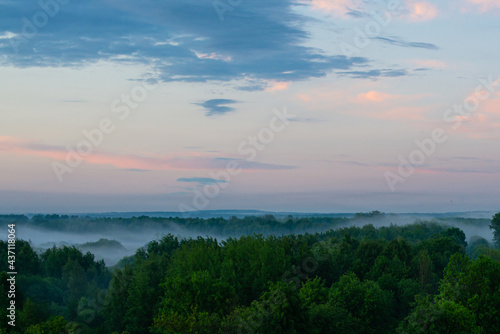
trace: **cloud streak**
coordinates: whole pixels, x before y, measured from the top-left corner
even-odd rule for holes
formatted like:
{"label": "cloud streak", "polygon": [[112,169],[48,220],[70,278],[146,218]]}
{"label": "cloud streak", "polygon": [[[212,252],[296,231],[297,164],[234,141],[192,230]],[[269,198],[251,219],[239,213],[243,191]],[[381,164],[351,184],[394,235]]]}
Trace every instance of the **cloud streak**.
{"label": "cloud streak", "polygon": [[[229,161],[235,161],[241,169],[249,171],[268,170],[283,170],[296,168],[295,166],[281,165],[257,162],[252,162],[237,158],[234,159],[222,157],[215,157],[205,156],[201,154],[191,154],[161,157],[156,156],[152,157],[147,157],[135,155],[119,155],[94,151],[92,154],[81,157],[84,162],[95,165],[109,165],[120,169],[133,170],[203,170],[226,169]],[[0,137],[0,153],[5,153],[28,156],[49,158],[63,162],[67,160],[70,149],[61,147],[30,142],[13,137],[5,137]]]}
{"label": "cloud streak", "polygon": [[413,42],[405,41],[400,38],[396,37],[374,37],[373,39],[395,46],[403,47],[408,48],[419,48],[431,50],[437,50],[440,48],[439,47],[435,45],[430,43],[418,42]]}
{"label": "cloud streak", "polygon": [[348,75],[353,78],[362,79],[375,79],[381,77],[397,77],[404,76],[408,75],[408,71],[404,69],[376,69],[378,70],[355,71],[351,71],[339,72]]}
{"label": "cloud streak", "polygon": [[177,180],[178,182],[182,182],[197,183],[201,185],[210,185],[220,183],[227,183],[228,181],[210,178],[198,177],[192,177],[190,178],[178,178]]}

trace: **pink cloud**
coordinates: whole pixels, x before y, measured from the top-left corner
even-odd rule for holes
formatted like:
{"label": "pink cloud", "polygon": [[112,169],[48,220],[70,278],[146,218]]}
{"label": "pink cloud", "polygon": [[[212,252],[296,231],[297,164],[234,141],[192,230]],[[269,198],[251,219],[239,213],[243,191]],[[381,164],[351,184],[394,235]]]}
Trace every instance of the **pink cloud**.
{"label": "pink cloud", "polygon": [[[148,157],[133,155],[117,155],[94,150],[90,155],[79,155],[82,160],[87,163],[97,165],[108,165],[123,169],[154,170],[198,170],[225,169],[229,161],[233,160],[238,162],[239,168],[246,170],[264,170],[289,169],[294,167],[254,162],[248,162],[239,158],[230,159],[211,156],[205,153],[193,152],[180,153],[174,156],[168,156],[162,157],[156,156]],[[0,138],[0,153],[49,158],[63,162],[71,155],[69,150],[66,148],[31,142],[13,137],[4,136]]]}
{"label": "pink cloud", "polygon": [[386,93],[375,91],[370,91],[366,93],[359,94],[356,99],[356,102],[360,103],[364,103],[369,102],[369,103],[374,102],[383,102],[390,99],[394,99],[398,96],[394,95],[391,95]]}
{"label": "pink cloud", "polygon": [[436,6],[428,2],[424,1],[410,1],[406,3],[406,10],[408,11],[407,18],[411,21],[418,22],[422,21],[426,21],[434,19],[438,15],[438,10]]}
{"label": "pink cloud", "polygon": [[47,145],[43,145],[31,142],[14,137],[6,136],[2,136],[0,139],[0,152],[10,153],[20,155],[30,155],[38,157],[49,157],[55,159],[64,159],[66,155],[60,148],[54,147]]}
{"label": "pink cloud", "polygon": [[[471,138],[478,139],[500,139],[500,91],[495,91],[488,100],[481,101],[477,110],[471,112],[470,115],[458,116],[455,118],[461,122],[457,129],[458,133],[462,133]],[[475,96],[485,96],[488,92],[484,91],[480,91],[470,95],[465,101],[477,99]],[[492,85],[495,87],[500,88],[500,78]]]}
{"label": "pink cloud", "polygon": [[428,106],[412,106],[408,104],[412,101],[417,100],[427,95],[419,94],[409,95],[393,94],[377,91],[369,91],[369,92],[358,94],[355,99],[351,99],[351,103],[370,104],[370,109],[364,108],[360,112],[369,117],[388,120],[425,120],[425,114],[430,112],[432,107]]}
{"label": "pink cloud", "polygon": [[311,3],[313,9],[321,11],[337,16],[342,16],[346,15],[355,4],[352,0],[312,0]]}
{"label": "pink cloud", "polygon": [[290,84],[289,82],[271,81],[268,83],[268,87],[264,90],[267,92],[269,92],[273,93],[277,91],[281,91],[286,90],[288,89]]}
{"label": "pink cloud", "polygon": [[[360,0],[301,0],[301,3],[308,4],[315,10],[324,12],[330,15],[343,18],[348,18],[350,12],[356,11],[365,12],[370,12],[369,4]],[[415,22],[426,21],[433,19],[438,15],[438,8],[433,4],[427,1],[411,0],[401,1],[402,3],[401,7],[407,12],[400,17],[400,19],[407,20]]]}

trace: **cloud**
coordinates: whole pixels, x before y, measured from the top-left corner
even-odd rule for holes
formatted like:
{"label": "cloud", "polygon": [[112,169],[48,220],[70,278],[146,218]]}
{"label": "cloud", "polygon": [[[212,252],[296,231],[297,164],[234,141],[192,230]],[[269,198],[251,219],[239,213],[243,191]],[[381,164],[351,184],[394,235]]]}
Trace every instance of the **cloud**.
{"label": "cloud", "polygon": [[206,116],[210,116],[224,114],[228,112],[232,112],[236,109],[225,105],[230,104],[238,103],[238,101],[230,99],[212,99],[206,101],[202,103],[194,103],[201,106],[207,110]]}
{"label": "cloud", "polygon": [[190,182],[197,183],[203,185],[210,185],[220,183],[226,183],[229,181],[216,179],[210,178],[196,177],[192,177],[190,178],[178,178],[177,181],[180,182]]}
{"label": "cloud", "polygon": [[[345,19],[354,18],[363,18],[372,17],[374,12],[382,10],[387,11],[390,9],[391,15],[395,15],[402,20],[413,22],[427,21],[435,18],[439,12],[438,8],[433,4],[427,1],[403,0],[398,3],[394,2],[390,2],[381,8],[380,3],[375,1],[351,0],[302,0],[301,3],[310,5],[312,9],[323,12],[332,16]],[[394,4],[397,8],[393,8]]]}
{"label": "cloud", "polygon": [[[281,165],[257,162],[251,162],[236,158],[233,159],[229,158],[208,156],[201,153],[190,153],[178,154],[174,156],[152,156],[148,157],[135,155],[118,155],[95,150],[91,154],[84,156],[80,156],[83,162],[95,165],[109,165],[120,169],[131,170],[133,169],[138,170],[203,170],[226,169],[229,162],[236,163],[238,167],[244,170],[283,170],[296,168],[295,166]],[[0,153],[4,153],[28,156],[49,158],[60,161],[64,163],[68,157],[69,152],[68,147],[63,147],[32,142],[13,137],[4,136],[0,138]]]}
{"label": "cloud", "polygon": [[266,92],[270,92],[272,93],[278,91],[287,90],[289,87],[290,83],[288,82],[271,81],[268,86],[265,90]]}
{"label": "cloud", "polygon": [[[291,82],[324,76],[335,70],[348,70],[368,63],[368,59],[357,57],[350,58],[342,55],[326,55],[319,49],[305,46],[309,36],[303,24],[312,19],[294,12],[295,0],[257,0],[250,2],[243,2],[224,14],[225,21],[221,22],[212,1],[186,0],[157,1],[153,0],[144,0],[139,3],[133,0],[88,0],[84,1],[73,1],[61,6],[54,15],[49,17],[47,24],[37,28],[35,34],[23,35],[23,28],[31,23],[33,15],[44,10],[35,2],[8,1],[0,3],[0,32],[12,47],[0,47],[0,57],[4,64],[20,67],[42,66],[47,67],[77,67],[101,61],[109,61],[131,64],[154,64],[164,82],[190,82],[229,81],[242,78]],[[252,89],[266,88],[253,85]]]}
{"label": "cloud", "polygon": [[391,95],[386,93],[375,91],[368,91],[370,92],[360,94],[357,96],[356,101],[361,103],[368,102],[383,102],[389,99],[393,99],[395,97]]}
{"label": "cloud", "polygon": [[[462,133],[468,137],[475,139],[500,139],[500,92],[496,92],[490,99],[481,102],[478,109],[474,112],[467,116],[457,116],[457,120],[461,123],[457,131],[458,132]],[[471,99],[473,97],[470,97],[465,100]],[[482,95],[487,92],[481,92]]]}
{"label": "cloud", "polygon": [[400,38],[396,37],[375,37],[372,39],[378,40],[391,45],[409,48],[421,48],[431,50],[437,50],[440,48],[439,47],[435,45],[430,43],[416,42],[411,42],[405,41]]}
{"label": "cloud", "polygon": [[411,21],[415,22],[426,21],[434,19],[438,14],[438,10],[435,5],[425,1],[410,1],[406,3],[406,10],[408,11],[407,18]]}
{"label": "cloud", "polygon": [[239,168],[246,170],[284,170],[295,169],[297,166],[284,165],[255,162],[237,158],[234,159],[230,158],[219,158],[214,158],[214,164],[218,165],[217,169],[226,168],[228,163],[236,162]]}
{"label": "cloud", "polygon": [[193,50],[192,50],[198,58],[199,59],[205,59],[222,60],[228,62],[232,60],[233,59],[229,56],[225,56],[217,54],[214,52],[213,52],[209,54],[200,53]]}
{"label": "cloud", "polygon": [[465,111],[464,114],[455,113],[453,124],[457,125],[456,131],[463,134],[468,137],[474,139],[491,139],[496,140],[500,139],[500,78],[490,84],[492,92],[484,90],[477,90],[470,94],[465,100],[470,106],[477,106],[471,112]]}
{"label": "cloud", "polygon": [[368,79],[374,79],[380,77],[397,77],[404,76],[408,75],[408,71],[404,69],[374,69],[376,70],[356,71],[352,71],[338,72],[343,74],[347,74],[353,78]]}
{"label": "cloud", "polygon": [[365,93],[361,93],[357,95],[353,102],[358,103],[371,103],[392,102],[392,105],[400,106],[401,104],[405,104],[411,101],[419,99],[427,95],[424,94],[416,94],[406,95],[392,94],[373,90]]}
{"label": "cloud", "polygon": [[13,33],[8,31],[3,31],[5,32],[0,33],[0,40],[5,39],[10,39],[16,37],[16,34]]}
{"label": "cloud", "polygon": [[412,101],[418,100],[426,96],[426,94],[392,94],[373,90],[359,94],[354,98],[349,99],[353,103],[370,104],[370,108],[363,108],[358,112],[368,117],[386,120],[425,120],[425,114],[429,113],[433,108],[430,106],[417,106],[413,105]]}
{"label": "cloud", "polygon": [[416,170],[417,173],[454,173],[463,174],[461,173],[470,174],[498,174],[498,166],[492,167],[478,166],[476,167],[432,167],[424,168],[420,170]]}
{"label": "cloud", "polygon": [[356,17],[363,13],[361,10],[364,4],[360,1],[352,0],[311,0],[309,1],[305,1],[302,3],[309,3],[314,10],[322,11],[334,16],[341,17],[345,17],[352,16]]}

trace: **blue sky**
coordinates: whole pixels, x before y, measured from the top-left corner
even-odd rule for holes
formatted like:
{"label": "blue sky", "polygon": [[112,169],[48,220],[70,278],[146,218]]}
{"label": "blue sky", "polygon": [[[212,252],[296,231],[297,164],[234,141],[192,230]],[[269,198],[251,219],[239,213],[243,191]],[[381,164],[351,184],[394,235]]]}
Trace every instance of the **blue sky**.
{"label": "blue sky", "polygon": [[173,211],[199,209],[252,209],[333,212],[380,210],[395,212],[422,211],[498,210],[500,116],[500,75],[498,71],[500,2],[493,0],[425,1],[314,0],[116,1],[78,1],[62,0],[0,1],[0,116],[0,212]]}

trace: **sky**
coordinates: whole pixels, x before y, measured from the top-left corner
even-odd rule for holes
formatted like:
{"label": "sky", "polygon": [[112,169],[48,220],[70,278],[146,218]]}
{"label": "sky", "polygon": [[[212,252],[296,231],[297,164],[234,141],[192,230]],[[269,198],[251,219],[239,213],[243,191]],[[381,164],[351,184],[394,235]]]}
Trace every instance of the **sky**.
{"label": "sky", "polygon": [[0,213],[72,213],[126,211],[181,211],[227,209],[250,209],[303,212],[453,212],[500,209],[500,71],[499,64],[500,2],[496,0],[382,1],[360,0],[179,0],[160,1],[104,0],[0,0]]}

